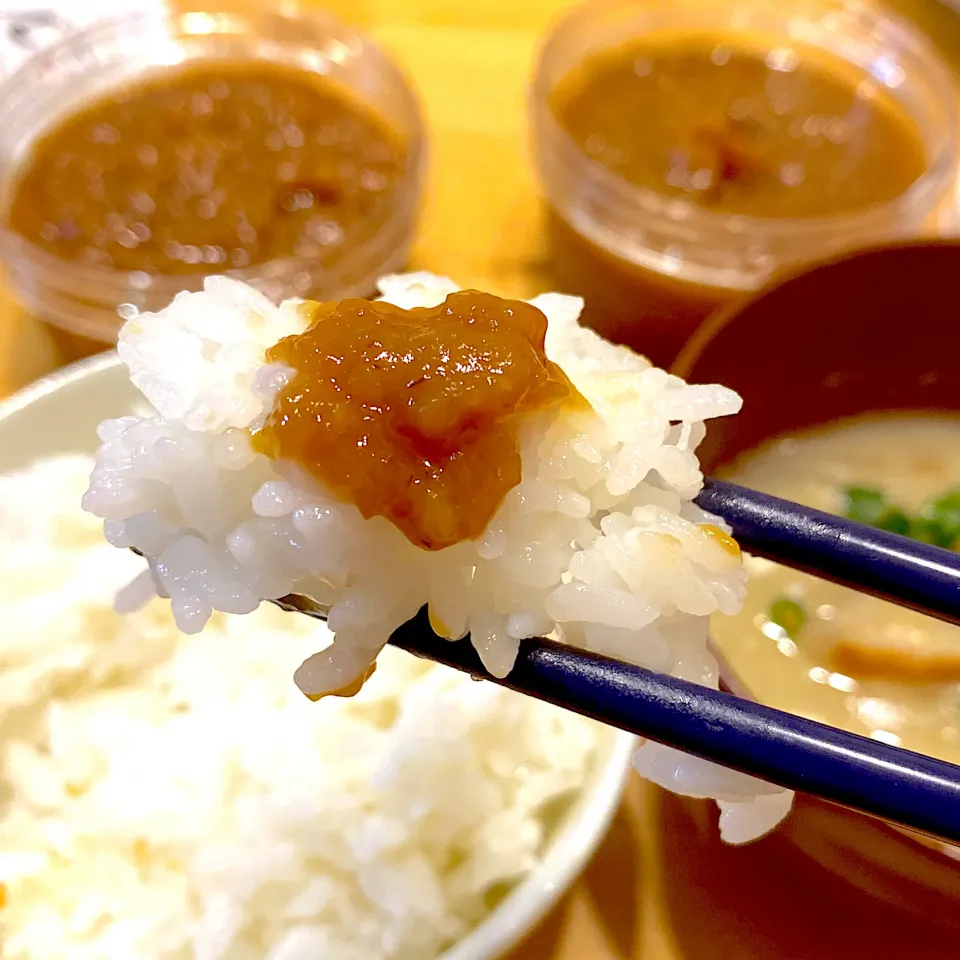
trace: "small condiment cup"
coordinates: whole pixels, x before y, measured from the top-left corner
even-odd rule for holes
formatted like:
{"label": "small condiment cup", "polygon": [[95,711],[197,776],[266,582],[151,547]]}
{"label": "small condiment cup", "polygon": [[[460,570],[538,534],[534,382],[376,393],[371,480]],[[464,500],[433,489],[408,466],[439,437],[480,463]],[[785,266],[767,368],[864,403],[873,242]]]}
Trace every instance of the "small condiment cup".
{"label": "small condiment cup", "polygon": [[[910,26],[867,4],[809,0],[598,0],[576,9],[557,24],[542,48],[529,102],[535,160],[548,206],[550,280],[557,287],[586,297],[585,320],[609,337],[634,347],[658,363],[667,364],[700,321],[718,307],[750,294],[781,269],[880,241],[956,232],[958,228],[957,189],[958,157],[957,91],[949,71],[926,39]],[[836,216],[781,219],[724,214],[629,183],[589,156],[562,127],[549,103],[552,90],[574,68],[602,49],[619,47],[630,40],[669,34],[716,34],[768,49],[804,50],[842,62],[880,86],[915,124],[927,157],[927,171],[895,200]]]}
{"label": "small condiment cup", "polygon": [[[74,34],[34,56],[0,86],[0,211],[8,208],[20,165],[28,158],[31,145],[57,121],[103,93],[146,72],[196,59],[268,59],[324,74],[388,120],[407,148],[407,161],[392,214],[358,244],[345,244],[338,257],[319,261],[294,255],[227,272],[256,286],[274,300],[297,296],[331,299],[372,294],[377,277],[404,266],[414,232],[426,161],[424,129],[415,95],[400,70],[369,40],[324,10],[303,11],[296,5],[251,4],[234,0],[236,8],[220,5],[217,12],[163,9],[111,19]],[[34,316],[78,335],[96,340],[112,342],[122,322],[141,311],[161,309],[180,289],[199,289],[205,275],[162,275],[65,262],[8,229],[6,223],[0,221],[0,256],[6,263],[15,291]]]}

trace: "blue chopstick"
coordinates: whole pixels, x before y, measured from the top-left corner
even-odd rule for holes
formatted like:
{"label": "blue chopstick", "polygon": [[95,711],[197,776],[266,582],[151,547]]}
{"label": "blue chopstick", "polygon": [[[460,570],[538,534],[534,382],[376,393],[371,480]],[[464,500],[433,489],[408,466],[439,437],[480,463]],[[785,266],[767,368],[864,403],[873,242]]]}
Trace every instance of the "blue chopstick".
{"label": "blue chopstick", "polygon": [[781,786],[798,790],[936,838],[960,843],[960,767],[850,733],[686,681],[540,638],[522,641],[515,667],[505,679],[489,676],[469,640],[449,641],[435,636],[423,611],[393,634],[391,645],[638,735],[655,740]]}
{"label": "blue chopstick", "polygon": [[[468,640],[452,642],[435,636],[424,611],[393,634],[390,643],[416,654],[646,738],[652,739],[778,785],[797,790],[936,838],[960,844],[960,767],[685,681],[545,639],[522,640],[514,670],[504,679],[489,676]],[[739,544],[749,552],[956,624],[960,622],[960,555],[719,480],[707,478],[697,502],[703,509],[728,521]],[[275,601],[284,607],[324,619],[325,611],[305,597],[292,596]]]}
{"label": "blue chopstick", "polygon": [[916,541],[730,483],[706,477],[704,487],[696,502],[701,508],[728,521],[739,546],[753,554],[955,624],[960,624],[960,553]]}

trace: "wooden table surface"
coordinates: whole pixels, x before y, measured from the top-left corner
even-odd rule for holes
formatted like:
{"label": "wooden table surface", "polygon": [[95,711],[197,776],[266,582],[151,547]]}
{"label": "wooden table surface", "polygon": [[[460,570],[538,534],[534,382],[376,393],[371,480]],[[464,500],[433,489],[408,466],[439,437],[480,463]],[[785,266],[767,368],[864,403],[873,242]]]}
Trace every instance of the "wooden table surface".
{"label": "wooden table surface", "polygon": [[[608,838],[586,872],[551,915],[509,960],[878,960],[905,957],[937,960],[960,955],[960,929],[941,929],[875,902],[811,863],[781,835],[744,848],[723,847],[714,832],[698,829],[683,804],[634,780]],[[567,5],[561,0],[335,0],[327,5],[364,27],[404,63],[421,95],[431,135],[431,171],[422,223],[411,266],[448,274],[462,284],[482,287],[505,295],[526,296],[538,292],[542,273],[541,210],[526,147],[525,96],[537,44],[555,15]],[[92,348],[58,335],[25,315],[0,285],[0,396]],[[914,16],[960,62],[960,21],[932,0],[889,0],[901,12]],[[932,910],[951,909],[940,902]]]}

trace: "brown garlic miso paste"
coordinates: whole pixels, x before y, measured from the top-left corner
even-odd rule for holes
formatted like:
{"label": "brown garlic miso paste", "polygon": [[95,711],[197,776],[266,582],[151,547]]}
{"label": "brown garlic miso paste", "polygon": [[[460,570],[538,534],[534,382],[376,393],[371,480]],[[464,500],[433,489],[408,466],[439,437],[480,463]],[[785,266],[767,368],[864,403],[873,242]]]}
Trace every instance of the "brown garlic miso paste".
{"label": "brown garlic miso paste", "polygon": [[892,102],[880,96],[865,97],[847,77],[835,76],[786,49],[765,55],[708,40],[694,38],[668,46],[633,46],[598,55],[567,76],[553,93],[553,107],[562,125],[587,154],[632,184],[688,200],[713,211],[759,217],[811,217],[845,213],[897,198],[923,173],[926,165],[920,134]]}
{"label": "brown garlic miso paste", "polygon": [[548,412],[566,402],[584,402],[561,369],[545,356],[546,316],[533,305],[474,291],[452,293],[440,307],[407,310],[382,302],[348,299],[338,303],[308,303],[312,324],[305,333],[285,338],[267,352],[268,362],[289,365],[296,373],[277,398],[266,423],[254,438],[257,448],[271,458],[292,461],[309,472],[338,499],[355,504],[365,517],[385,516],[415,545],[434,551],[481,535],[508,492],[521,481],[519,430],[522,419],[537,411]]}
{"label": "brown garlic miso paste", "polygon": [[383,119],[323,75],[271,61],[205,59],[158,70],[109,91],[59,122],[32,147],[15,188],[7,216],[10,229],[62,260],[127,271],[185,275],[241,268],[292,255],[317,260],[363,242],[388,215],[407,160],[404,140]]}
{"label": "brown garlic miso paste", "polygon": [[[850,64],[788,49],[749,49],[730,37],[680,34],[639,41],[593,54],[559,81],[548,97],[548,107],[586,161],[596,163],[631,185],[718,215],[790,220],[851,214],[901,197],[928,167],[920,131],[883,86]],[[550,232],[555,272],[566,280],[563,288],[586,297],[585,319],[607,335],[637,347],[665,364],[704,315],[738,295],[737,289],[713,287],[637,265],[596,246],[554,214]],[[631,324],[640,332],[632,343]]]}

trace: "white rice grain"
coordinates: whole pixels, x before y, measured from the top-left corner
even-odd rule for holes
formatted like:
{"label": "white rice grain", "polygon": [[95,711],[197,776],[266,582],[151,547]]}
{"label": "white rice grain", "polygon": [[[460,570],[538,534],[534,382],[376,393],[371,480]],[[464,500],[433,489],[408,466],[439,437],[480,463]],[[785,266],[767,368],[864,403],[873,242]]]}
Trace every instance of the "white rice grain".
{"label": "white rice grain", "polygon": [[[168,605],[155,599],[124,618],[111,611],[112,595],[144,565],[142,559],[102,542],[96,520],[76,507],[93,465],[89,458],[55,457],[0,479],[0,787],[4,800],[0,830],[1,956],[11,960],[429,960],[486,916],[488,890],[520,880],[538,861],[545,837],[544,810],[583,784],[597,741],[597,726],[573,715],[388,649],[380,669],[355,699],[310,704],[289,681],[294,666],[331,639],[323,625],[267,606],[246,618],[213,614],[200,636],[179,635]],[[144,580],[120,594],[124,608],[142,604]]]}
{"label": "white rice grain", "polygon": [[[332,651],[308,660],[295,679],[312,697],[359,678],[393,631],[427,603],[437,632],[456,638],[468,631],[487,669],[501,677],[511,670],[520,638],[536,631],[715,687],[717,668],[706,644],[709,615],[738,610],[746,584],[739,551],[716,534],[725,527],[692,503],[703,483],[695,448],[705,433],[704,420],[737,412],[741,399],[721,385],[690,385],[579,325],[580,300],[550,293],[531,300],[548,318],[546,350],[591,406],[529,417],[521,429],[522,481],[506,497],[481,538],[431,553],[418,548],[382,517],[364,520],[354,506],[338,502],[298,469],[253,454],[223,455],[229,430],[258,427],[290,371],[265,364],[265,351],[279,335],[302,328],[302,313],[292,302],[275,309],[240,284],[218,278],[201,293],[178,297],[167,311],[134,319],[121,333],[121,356],[159,417],[118,421],[101,428],[103,441],[84,506],[110,523],[111,540],[136,546],[148,556],[159,590],[170,597],[178,624],[184,631],[199,631],[214,610],[240,611],[254,598],[275,599],[299,591],[329,604],[329,625],[336,635]],[[726,801],[727,773],[690,761],[697,775],[664,778],[656,744],[644,746],[638,764],[648,775],[677,789]],[[435,306],[456,288],[450,280],[421,273],[382,279],[383,298],[404,307]],[[724,808],[723,830],[728,839],[746,840],[769,829],[771,805],[753,822],[752,806],[738,796],[737,807]],[[135,525],[142,515],[158,516],[174,536],[139,540]],[[764,786],[745,780],[744,792],[757,797],[768,794]],[[180,351],[192,352],[189,363],[171,361]]]}

